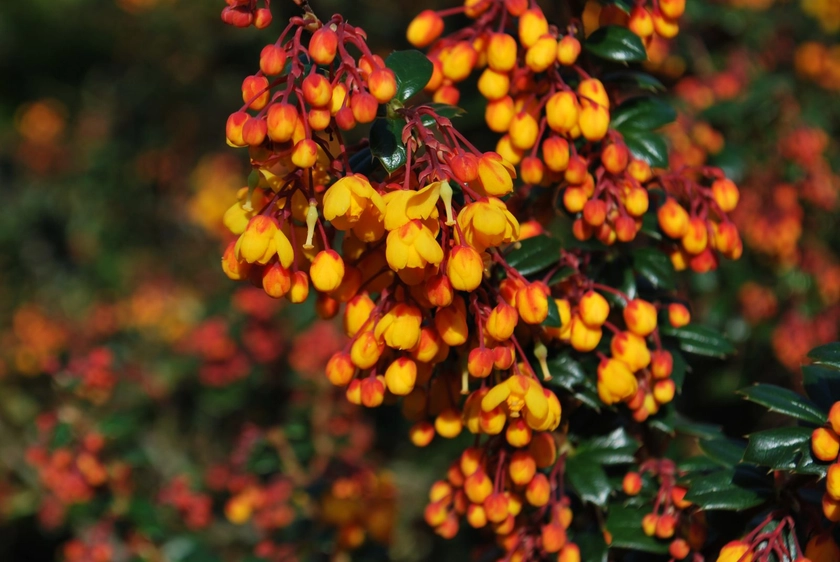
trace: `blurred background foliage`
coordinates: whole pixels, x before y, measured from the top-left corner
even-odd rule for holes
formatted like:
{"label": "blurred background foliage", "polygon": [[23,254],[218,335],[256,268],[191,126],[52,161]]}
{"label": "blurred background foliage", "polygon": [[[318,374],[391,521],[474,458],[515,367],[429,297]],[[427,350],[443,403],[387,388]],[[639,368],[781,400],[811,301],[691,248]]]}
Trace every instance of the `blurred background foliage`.
{"label": "blurred background foliage", "polygon": [[[444,547],[425,527],[420,513],[429,484],[460,446],[457,442],[418,452],[405,439],[406,427],[393,408],[375,412],[376,420],[347,405],[323,380],[322,366],[341,339],[333,324],[311,323],[315,311],[291,315],[259,292],[234,288],[217,267],[222,245],[221,217],[246,179],[246,160],[224,144],[223,120],[238,103],[241,79],[256,69],[259,52],[294,9],[291,2],[274,1],[275,25],[264,31],[232,29],[218,21],[222,3],[174,0],[35,0],[0,4],[0,342],[0,556],[5,560],[265,560],[283,553],[283,543],[306,544],[300,559],[323,559],[336,542],[348,552],[369,537],[355,559],[462,559],[468,533]],[[733,437],[780,422],[739,399],[733,391],[757,380],[799,388],[799,361],[812,346],[838,339],[840,321],[840,239],[837,226],[840,114],[840,4],[834,0],[690,0],[683,30],[673,44],[653,46],[649,66],[667,86],[681,115],[669,129],[673,165],[710,163],[723,167],[742,187],[742,201],[737,217],[747,247],[743,258],[712,273],[683,276],[682,292],[696,304],[695,318],[725,332],[739,347],[732,360],[697,363],[680,399],[682,410],[697,420],[720,424]],[[317,0],[314,9],[323,14],[338,12],[364,29],[383,55],[405,46],[404,27],[421,6],[411,2]],[[496,140],[484,131],[478,100],[462,99],[462,126],[489,148]],[[599,4],[587,3],[587,30],[597,26]],[[421,8],[449,7],[443,0],[429,0]],[[253,517],[256,528],[233,524]]]}

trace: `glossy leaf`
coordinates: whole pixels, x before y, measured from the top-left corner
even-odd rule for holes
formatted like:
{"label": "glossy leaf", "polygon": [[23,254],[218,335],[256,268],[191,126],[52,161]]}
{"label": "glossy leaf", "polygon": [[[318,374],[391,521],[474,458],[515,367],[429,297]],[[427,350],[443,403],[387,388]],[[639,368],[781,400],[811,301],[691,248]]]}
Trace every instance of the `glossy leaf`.
{"label": "glossy leaf", "polygon": [[649,537],[641,531],[642,525],[642,518],[651,511],[649,506],[639,508],[626,506],[618,504],[611,504],[607,515],[606,526],[612,538],[611,547],[628,549],[657,554],[664,554],[668,552],[669,542],[658,540],[654,537]]}
{"label": "glossy leaf", "polygon": [[406,50],[404,51],[396,51],[389,55],[385,61],[386,66],[394,71],[397,87],[396,100],[404,102],[423,89],[429,81],[432,75],[434,67],[426,55],[416,50]]}
{"label": "glossy leaf", "polygon": [[670,104],[656,97],[650,96],[640,96],[626,100],[612,112],[610,126],[620,132],[631,131],[652,131],[672,122],[676,119],[676,112]]}
{"label": "glossy leaf", "polygon": [[674,269],[669,257],[657,249],[651,248],[641,248],[633,252],[633,268],[636,274],[648,280],[654,287],[669,290],[673,290],[675,285],[674,274]]}
{"label": "glossy leaf", "polygon": [[703,509],[714,510],[741,511],[764,503],[772,494],[772,478],[759,469],[747,466],[740,466],[725,469],[705,475],[693,477],[689,481],[686,499],[696,504]]}
{"label": "glossy leaf", "polygon": [[668,147],[664,138],[659,134],[650,132],[630,131],[624,132],[624,141],[633,156],[637,158],[645,161],[653,167],[660,168],[664,168],[668,166]]}
{"label": "glossy leaf", "polygon": [[634,454],[639,447],[639,443],[627,434],[625,428],[619,427],[608,435],[600,436],[590,439],[579,445],[575,452],[575,457],[580,458],[603,465],[630,463],[635,460]]}
{"label": "glossy leaf", "polygon": [[840,369],[840,343],[835,342],[820,346],[811,350],[808,354],[808,358],[815,364],[823,365],[837,369]]}
{"label": "glossy leaf", "polygon": [[594,55],[607,60],[628,62],[633,61],[637,62],[647,60],[647,54],[643,43],[637,35],[625,27],[613,25],[598,28],[585,41],[584,48]]}
{"label": "glossy leaf", "polygon": [[730,439],[725,437],[720,437],[715,439],[701,440],[699,444],[700,449],[712,460],[725,467],[732,467],[738,464],[744,455],[745,445],[742,441]]}
{"label": "glossy leaf", "polygon": [[406,122],[398,119],[378,118],[371,127],[370,136],[370,146],[372,154],[378,159],[389,173],[393,173],[405,164],[407,156],[405,146],[402,142],[402,131]]}
{"label": "glossy leaf", "polygon": [[731,343],[720,333],[712,329],[702,326],[693,324],[680,328],[675,328],[668,324],[660,325],[660,335],[677,338],[680,349],[686,352],[711,357],[724,358],[736,351]]}
{"label": "glossy leaf", "polygon": [[758,384],[738,391],[748,400],[762,405],[773,411],[781,413],[812,424],[822,425],[827,418],[827,412],[823,412],[809,399],[791,390],[774,385],[764,384]]}
{"label": "glossy leaf", "polygon": [[562,326],[559,309],[554,299],[550,297],[548,299],[548,315],[541,325],[548,327],[557,328]]}
{"label": "glossy leaf", "polygon": [[621,83],[632,84],[643,89],[653,91],[663,91],[667,88],[657,78],[645,72],[629,69],[606,73],[601,79],[603,83]]}
{"label": "glossy leaf", "polygon": [[819,407],[826,411],[828,411],[835,401],[840,400],[840,370],[821,365],[807,365],[802,367],[803,377],[803,383],[807,394]]}
{"label": "glossy leaf", "polygon": [[566,469],[566,477],[570,486],[584,502],[590,502],[600,506],[605,505],[612,488],[605,472],[600,464],[584,457],[573,457],[567,458]]}
{"label": "glossy leaf", "polygon": [[797,471],[798,466],[802,468],[801,472],[815,474],[815,463],[810,451],[811,429],[802,427],[784,427],[759,432],[749,435],[749,442],[743,457],[743,461],[777,470],[788,470]]}
{"label": "glossy leaf", "polygon": [[574,536],[574,541],[579,547],[582,560],[594,562],[608,562],[608,547],[601,532],[595,531],[590,532],[576,532]]}
{"label": "glossy leaf", "polygon": [[558,240],[544,235],[540,235],[517,242],[512,250],[506,256],[507,263],[525,276],[529,276],[544,270],[557,263],[561,246]]}

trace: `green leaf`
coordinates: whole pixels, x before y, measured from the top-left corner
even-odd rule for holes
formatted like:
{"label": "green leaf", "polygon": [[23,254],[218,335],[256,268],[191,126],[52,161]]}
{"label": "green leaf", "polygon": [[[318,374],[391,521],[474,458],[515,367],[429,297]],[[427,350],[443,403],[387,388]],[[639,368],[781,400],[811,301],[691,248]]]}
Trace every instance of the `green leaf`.
{"label": "green leaf", "polygon": [[73,438],[73,430],[69,423],[60,423],[55,426],[51,439],[50,444],[51,449],[55,449],[64,447],[70,444]]}
{"label": "green leaf", "polygon": [[658,540],[654,537],[649,537],[642,532],[642,520],[645,515],[650,512],[650,507],[640,508],[626,506],[619,504],[611,504],[607,515],[606,527],[612,538],[610,548],[621,548],[657,554],[664,554],[668,552],[669,542]]}
{"label": "green leaf", "polygon": [[840,369],[840,343],[834,342],[814,348],[808,354],[808,358],[812,360],[813,363],[832,367],[836,369]]}
{"label": "green leaf", "polygon": [[548,315],[541,325],[549,327],[556,328],[562,327],[562,323],[559,310],[554,298],[549,297],[547,300],[548,302]]}
{"label": "green leaf", "polygon": [[397,84],[397,92],[395,98],[402,102],[404,102],[423,89],[429,81],[432,75],[434,67],[432,62],[422,52],[415,50],[407,50],[403,51],[396,51],[389,55],[385,61],[386,66],[394,71]]}
{"label": "green leaf", "polygon": [[692,324],[677,329],[668,324],[664,324],[659,327],[661,335],[678,339],[680,349],[686,352],[710,357],[723,358],[735,352],[735,350],[731,343],[721,334],[710,328]]}
{"label": "green leaf", "polygon": [[724,467],[732,467],[738,464],[742,460],[745,449],[745,444],[739,440],[738,441],[724,437],[719,438],[699,441],[699,448],[710,458]]}
{"label": "green leaf", "polygon": [[574,543],[577,544],[580,550],[581,559],[590,562],[608,562],[608,549],[602,533],[595,531],[593,532],[576,532],[574,536]]}
{"label": "green leaf", "polygon": [[627,131],[652,131],[676,120],[676,112],[670,104],[656,97],[650,96],[640,96],[626,100],[612,112],[610,126],[623,133]]}
{"label": "green leaf", "polygon": [[406,122],[400,119],[378,118],[371,127],[370,136],[370,148],[372,153],[382,164],[389,174],[394,172],[406,164],[406,148],[402,141],[402,131],[405,126]]}
{"label": "green leaf", "polygon": [[567,353],[550,359],[547,362],[549,372],[552,376],[551,383],[561,386],[571,391],[575,386],[580,384],[585,380],[586,376],[584,369],[580,364]]}
{"label": "green leaf", "polygon": [[647,54],[643,43],[637,35],[623,26],[612,25],[598,28],[587,38],[584,44],[584,48],[594,55],[607,60],[618,61],[647,61]]}
{"label": "green leaf", "polygon": [[349,161],[350,167],[354,174],[355,173],[369,175],[375,165],[372,153],[370,147],[365,147],[351,156],[350,155]]}
{"label": "green leaf", "polygon": [[611,72],[606,74],[600,79],[604,83],[626,83],[633,84],[643,89],[654,91],[664,91],[666,88],[657,78],[645,72],[629,69]]}
{"label": "green leaf", "polygon": [[721,428],[715,425],[690,421],[680,414],[675,414],[674,430],[682,434],[697,437],[703,439],[713,439],[718,438],[721,434]]}
{"label": "green leaf", "polygon": [[826,411],[830,409],[834,402],[840,400],[840,371],[835,369],[820,365],[807,365],[802,367],[803,377],[803,382],[807,395],[821,408]]}
{"label": "green leaf", "polygon": [[741,511],[764,503],[772,494],[772,478],[754,467],[742,466],[727,468],[710,474],[689,478],[687,499],[704,509],[713,510]]}
{"label": "green leaf", "polygon": [[827,417],[827,413],[822,411],[809,399],[791,390],[770,384],[756,384],[756,385],[737,391],[748,400],[764,406],[773,411],[778,412],[815,425],[822,425]]}
{"label": "green leaf", "polygon": [[514,244],[514,249],[505,256],[506,262],[524,276],[533,275],[557,263],[559,259],[559,253],[561,246],[559,240],[543,235],[531,237]]}
{"label": "green leaf", "polygon": [[550,278],[547,284],[550,286],[561,282],[567,279],[576,273],[576,270],[568,266],[564,266],[556,271]]}
{"label": "green leaf", "polygon": [[661,135],[652,132],[628,131],[623,134],[625,143],[634,157],[645,161],[653,167],[658,168],[664,168],[668,166],[668,147],[666,141]]}
{"label": "green leaf", "polygon": [[569,457],[566,464],[566,476],[570,487],[574,489],[580,498],[585,502],[590,502],[600,506],[605,505],[611,491],[611,486],[607,476],[600,464],[585,458]]}
{"label": "green leaf", "polygon": [[682,353],[675,349],[668,349],[672,356],[673,366],[671,376],[670,378],[674,381],[677,393],[681,393],[686,374],[689,369],[689,367]]}
{"label": "green leaf", "polygon": [[654,288],[669,290],[673,290],[675,286],[675,280],[674,269],[670,258],[657,249],[651,248],[641,248],[633,252],[633,268],[636,274],[650,281]]}
{"label": "green leaf", "polygon": [[[434,109],[437,115],[450,119],[461,116],[465,114],[465,110],[459,107],[436,102],[433,102],[425,105]],[[431,116],[424,114],[421,119],[422,124],[427,127],[433,126],[436,120]]]}
{"label": "green leaf", "polygon": [[139,426],[140,422],[139,416],[133,412],[116,412],[103,419],[99,425],[99,429],[106,438],[114,440],[131,436]]}
{"label": "green leaf", "polygon": [[619,427],[610,434],[593,438],[583,442],[575,451],[575,458],[603,465],[630,463],[635,461],[635,452],[639,448],[639,444],[636,440],[629,436],[624,428]]}
{"label": "green leaf", "polygon": [[786,427],[762,431],[748,435],[749,441],[743,457],[743,461],[771,468],[775,470],[788,470],[812,474],[819,473],[816,462],[811,456],[810,440],[812,431],[808,428],[802,427]]}

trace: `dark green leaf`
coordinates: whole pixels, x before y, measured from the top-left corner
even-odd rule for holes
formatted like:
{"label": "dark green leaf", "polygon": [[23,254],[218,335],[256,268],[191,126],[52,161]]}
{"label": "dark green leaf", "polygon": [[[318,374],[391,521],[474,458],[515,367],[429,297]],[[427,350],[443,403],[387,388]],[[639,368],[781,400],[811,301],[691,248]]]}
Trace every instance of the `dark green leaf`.
{"label": "dark green leaf", "polygon": [[810,400],[794,391],[773,385],[765,384],[758,384],[738,391],[748,400],[762,405],[773,411],[777,412],[817,425],[822,425],[827,417],[827,413],[822,411]]}
{"label": "dark green leaf", "polygon": [[[441,103],[433,102],[433,103],[425,104],[434,109],[437,115],[450,119],[461,116],[465,113],[465,110],[459,107]],[[435,119],[428,115],[423,115],[421,121],[426,127],[430,127],[434,125]]]}
{"label": "dark green leaf", "polygon": [[604,506],[611,491],[611,487],[606,474],[601,466],[596,462],[584,458],[569,457],[566,464],[566,475],[570,487],[575,490],[578,495],[583,501],[593,503],[600,506]]}
{"label": "dark green leaf", "polygon": [[513,250],[506,255],[507,263],[525,276],[533,275],[557,263],[561,246],[559,240],[543,235],[539,235],[516,243]]}
{"label": "dark green leaf", "polygon": [[107,417],[100,422],[99,429],[106,438],[111,439],[120,439],[132,435],[137,428],[140,422],[139,418],[135,413],[129,412],[117,412]]}
{"label": "dark green leaf", "polygon": [[832,368],[820,365],[807,365],[802,367],[803,377],[803,383],[807,394],[819,407],[826,411],[830,409],[834,402],[840,400],[840,371]]}
{"label": "dark green leaf", "polygon": [[628,69],[607,73],[601,79],[603,83],[617,82],[633,84],[643,89],[654,91],[664,91],[666,88],[657,78],[645,72]]}
{"label": "dark green leaf", "polygon": [[720,437],[715,439],[699,440],[699,448],[710,458],[724,467],[732,467],[738,464],[742,460],[745,449],[745,443],[739,440],[735,440],[723,437]]}
{"label": "dark green leaf", "polygon": [[664,168],[668,166],[668,147],[666,141],[660,134],[650,132],[628,131],[623,135],[626,145],[634,157],[645,161],[653,167],[660,168]]}
{"label": "dark green leaf", "polygon": [[735,352],[733,345],[722,335],[713,329],[693,324],[680,328],[675,328],[668,324],[662,324],[659,332],[664,336],[673,337],[677,339],[682,350],[689,353],[712,357],[723,358]]}
{"label": "dark green leaf", "polygon": [[641,531],[643,517],[651,511],[649,506],[642,508],[630,507],[619,504],[610,504],[605,526],[612,537],[611,548],[621,548],[657,554],[664,554],[668,552],[669,542],[658,540],[654,537],[649,537]]}
{"label": "dark green leaf", "polygon": [[61,448],[70,444],[73,438],[73,434],[72,427],[66,423],[60,423],[55,426],[50,443],[51,449]]}
{"label": "dark green leaf", "polygon": [[690,478],[686,499],[696,504],[703,509],[718,510],[741,511],[761,504],[772,495],[772,479],[755,467],[743,466],[724,469],[714,473]]}
{"label": "dark green leaf", "polygon": [[397,85],[396,99],[403,103],[425,87],[432,75],[434,67],[426,55],[416,50],[406,50],[404,51],[396,51],[387,57],[385,63],[387,67],[394,71]]}
{"label": "dark green leaf", "polygon": [[552,298],[548,298],[548,315],[542,323],[542,325],[547,327],[558,328],[562,326],[559,309],[554,299]]}
{"label": "dark green leaf", "polygon": [[590,562],[608,562],[608,547],[606,544],[602,533],[596,531],[594,532],[583,532],[575,533],[574,537],[574,541],[578,546],[580,550],[581,559]]}
{"label": "dark green leaf", "polygon": [[619,427],[608,435],[595,437],[580,444],[575,452],[575,457],[586,461],[604,465],[630,463],[635,460],[634,454],[639,447],[639,443],[628,435],[624,428]]}
{"label": "dark green leaf", "polygon": [[671,378],[674,381],[677,393],[681,393],[686,374],[689,369],[689,367],[682,353],[675,349],[668,349],[672,356],[673,364]]}
{"label": "dark green leaf", "polygon": [[721,434],[721,428],[715,425],[695,422],[689,420],[680,414],[676,414],[675,417],[674,427],[676,431],[682,434],[697,437],[703,439],[713,439],[718,438]]}
{"label": "dark green leaf", "polygon": [[349,158],[350,167],[354,174],[356,173],[368,175],[374,169],[374,159],[370,147],[366,147],[355,153]]}
{"label": "dark green leaf", "polygon": [[749,442],[742,461],[779,470],[794,470],[803,462],[803,457],[810,457],[810,447],[811,429],[800,427],[786,427],[762,431],[749,435]]}
{"label": "dark green leaf", "polygon": [[670,104],[656,97],[648,96],[640,96],[626,100],[612,112],[610,126],[622,133],[632,131],[652,131],[676,120],[676,112]]}
{"label": "dark green leaf", "polygon": [[567,279],[576,273],[576,270],[568,266],[564,266],[556,271],[550,278],[547,284],[550,286],[561,282]]}
{"label": "dark green leaf", "polygon": [[559,356],[552,358],[547,361],[549,372],[552,376],[551,383],[561,386],[571,391],[577,385],[582,384],[586,377],[585,372],[581,365],[568,354],[564,354]]}
{"label": "dark green leaf", "polygon": [[643,43],[637,35],[625,27],[614,25],[602,27],[596,30],[586,39],[584,46],[589,52],[601,58],[614,61],[642,61],[647,60],[647,54]]}
{"label": "dark green leaf", "polygon": [[406,148],[402,141],[402,131],[405,126],[405,121],[398,119],[378,118],[371,127],[370,136],[370,146],[372,154],[378,159],[389,173],[393,173],[406,163]]}
{"label": "dark green leaf", "polygon": [[840,343],[835,342],[829,344],[823,345],[813,349],[808,353],[808,358],[812,359],[812,363],[833,367],[836,369],[840,369]]}
{"label": "dark green leaf", "polygon": [[647,279],[656,288],[670,290],[674,290],[674,269],[670,258],[660,251],[653,248],[641,248],[633,252],[633,267],[637,275]]}

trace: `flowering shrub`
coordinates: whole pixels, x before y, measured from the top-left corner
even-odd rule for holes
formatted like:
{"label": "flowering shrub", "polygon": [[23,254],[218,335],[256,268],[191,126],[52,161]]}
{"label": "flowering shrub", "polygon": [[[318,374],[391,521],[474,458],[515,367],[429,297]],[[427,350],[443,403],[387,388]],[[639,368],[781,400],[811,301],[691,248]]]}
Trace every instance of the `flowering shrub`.
{"label": "flowering shrub", "polygon": [[[840,560],[835,524],[840,518],[840,365],[837,340],[838,273],[831,215],[837,204],[835,121],[837,12],[832,2],[660,0],[543,3],[523,0],[467,0],[461,5],[377,6],[381,17],[347,3],[332,17],[318,1],[231,0],[210,8],[155,0],[120,0],[100,13],[108,32],[130,25],[137,34],[119,34],[114,52],[156,62],[159,81],[138,92],[137,79],[91,73],[95,94],[75,102],[45,97],[16,104],[11,147],[0,152],[17,188],[8,196],[9,226],[0,228],[7,279],[0,280],[0,342],[0,434],[3,438],[0,550],[10,560],[114,561],[461,560],[798,560]],[[111,110],[123,104],[134,109],[132,145]],[[161,25],[175,15],[184,38],[178,49],[151,39],[175,34]],[[221,103],[228,104],[225,153],[202,137],[222,128]],[[407,7],[397,46],[379,25]],[[102,174],[124,158],[118,190]],[[731,396],[740,401],[731,416],[714,411]],[[27,230],[31,213],[47,226]]]}

